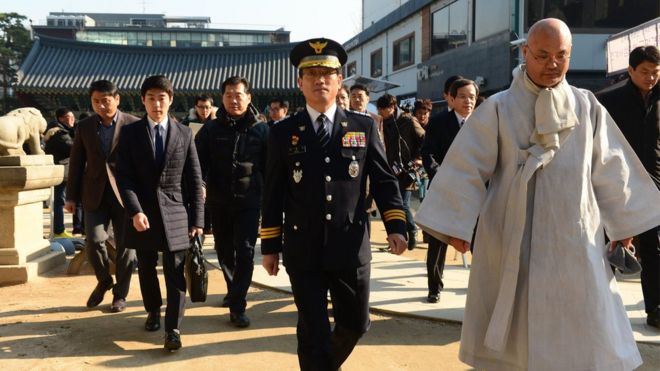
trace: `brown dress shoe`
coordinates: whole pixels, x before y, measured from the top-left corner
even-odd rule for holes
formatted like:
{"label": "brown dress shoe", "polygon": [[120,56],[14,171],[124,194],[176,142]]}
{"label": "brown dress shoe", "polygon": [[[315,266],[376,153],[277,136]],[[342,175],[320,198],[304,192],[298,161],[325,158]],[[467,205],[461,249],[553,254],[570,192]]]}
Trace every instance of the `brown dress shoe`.
{"label": "brown dress shoe", "polygon": [[117,297],[114,297],[113,300],[112,304],[110,308],[111,312],[115,313],[122,312],[124,311],[126,307],[126,303],[125,299]]}

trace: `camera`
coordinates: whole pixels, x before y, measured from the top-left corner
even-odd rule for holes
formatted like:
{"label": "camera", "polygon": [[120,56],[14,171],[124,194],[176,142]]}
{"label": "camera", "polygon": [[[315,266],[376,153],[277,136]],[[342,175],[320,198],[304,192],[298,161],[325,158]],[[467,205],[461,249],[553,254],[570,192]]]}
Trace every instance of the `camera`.
{"label": "camera", "polygon": [[415,182],[418,178],[418,174],[413,161],[409,161],[405,166],[398,161],[394,161],[391,166],[394,175],[398,178],[404,180]]}

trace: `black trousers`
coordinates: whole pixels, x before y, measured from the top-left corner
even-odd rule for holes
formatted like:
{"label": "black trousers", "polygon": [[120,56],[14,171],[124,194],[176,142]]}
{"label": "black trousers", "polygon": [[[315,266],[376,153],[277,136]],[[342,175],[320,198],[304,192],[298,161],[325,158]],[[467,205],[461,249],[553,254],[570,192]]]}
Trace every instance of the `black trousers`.
{"label": "black trousers", "polygon": [[646,312],[650,313],[656,310],[660,307],[660,225],[639,235],[639,245],[638,249],[641,260],[642,269],[641,274],[641,282]]}
{"label": "black trousers", "polygon": [[254,248],[258,232],[260,214],[258,209],[234,210],[218,205],[209,207],[212,217],[213,232],[215,243],[214,247],[218,256],[219,262],[223,266],[223,273],[227,287],[229,305],[231,313],[241,313],[245,311],[247,293],[252,280],[254,265]]}
{"label": "black trousers", "polygon": [[[165,318],[165,331],[170,331],[179,328],[184,315],[186,294],[186,283],[184,275],[184,267],[186,250],[172,252],[168,251],[162,251],[163,269],[167,293],[167,304]],[[162,299],[158,277],[156,268],[158,260],[158,250],[138,249],[137,252],[139,281],[143,299],[144,306],[147,312],[159,312],[162,305]]]}
{"label": "black trousers", "polygon": [[111,221],[114,232],[116,251],[116,283],[113,289],[113,296],[125,299],[128,294],[132,275],[137,265],[135,249],[124,249],[121,236],[123,232],[125,212],[109,185],[105,188],[100,205],[95,211],[85,211],[85,232],[86,236],[85,245],[88,262],[93,267],[98,283],[110,284],[113,280],[109,270],[110,264],[107,249],[104,242],[109,238],[108,231]]}
{"label": "black trousers", "polygon": [[[299,270],[287,269],[298,313],[297,333],[298,347],[297,351],[301,370],[337,370],[349,356],[360,338],[370,327],[369,312],[370,263],[356,268],[336,271]],[[329,290],[333,306],[333,316],[335,320],[335,328],[331,330],[327,307],[327,294]]]}
{"label": "black trousers", "polygon": [[441,241],[429,235],[428,236],[428,246],[426,263],[428,280],[428,288],[429,294],[438,294],[443,289],[444,285],[442,280],[447,250],[448,245]]}

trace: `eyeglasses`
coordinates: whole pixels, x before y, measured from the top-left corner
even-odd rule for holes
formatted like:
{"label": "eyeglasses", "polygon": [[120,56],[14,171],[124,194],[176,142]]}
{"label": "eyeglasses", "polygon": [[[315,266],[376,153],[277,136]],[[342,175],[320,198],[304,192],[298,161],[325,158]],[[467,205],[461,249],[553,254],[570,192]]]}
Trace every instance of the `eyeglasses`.
{"label": "eyeglasses", "polygon": [[556,55],[549,54],[545,52],[541,52],[540,54],[534,53],[531,48],[527,45],[527,50],[538,63],[545,64],[549,62],[552,58],[558,64],[563,64],[570,60],[570,53],[566,52],[561,52]]}
{"label": "eyeglasses", "polygon": [[213,107],[209,106],[197,105],[196,107],[200,109],[209,110]]}
{"label": "eyeglasses", "polygon": [[320,78],[318,77],[328,78],[332,76],[337,74],[337,70],[333,69],[305,69],[307,70],[303,70],[303,76],[305,76],[313,78]]}

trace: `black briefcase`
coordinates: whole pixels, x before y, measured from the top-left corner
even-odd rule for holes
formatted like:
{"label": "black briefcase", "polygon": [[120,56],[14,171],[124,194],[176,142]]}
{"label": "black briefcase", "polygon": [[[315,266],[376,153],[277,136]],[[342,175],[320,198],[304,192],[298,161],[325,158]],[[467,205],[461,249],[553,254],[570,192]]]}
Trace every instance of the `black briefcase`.
{"label": "black briefcase", "polygon": [[191,302],[205,302],[207,296],[208,284],[208,274],[202,249],[202,245],[200,236],[196,236],[190,240],[190,246],[187,252],[185,262],[185,272],[187,284],[187,288]]}

